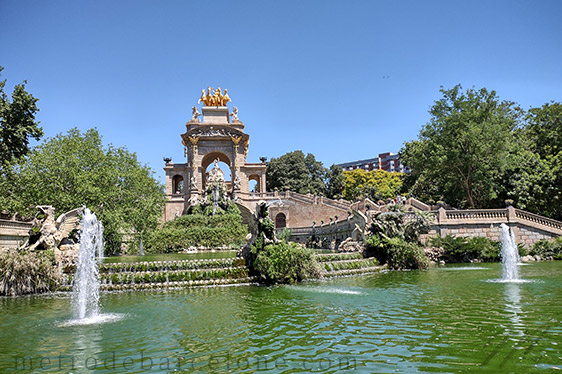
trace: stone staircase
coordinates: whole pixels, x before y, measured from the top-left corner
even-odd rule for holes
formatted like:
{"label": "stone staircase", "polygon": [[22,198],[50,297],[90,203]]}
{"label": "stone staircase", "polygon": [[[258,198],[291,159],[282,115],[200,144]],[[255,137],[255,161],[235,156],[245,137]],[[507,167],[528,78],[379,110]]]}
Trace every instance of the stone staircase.
{"label": "stone staircase", "polygon": [[380,266],[377,260],[373,258],[363,258],[360,252],[353,252],[349,253],[340,253],[318,254],[316,257],[325,272],[324,277],[328,278],[333,277],[367,273],[376,272],[380,271],[386,268],[385,266]]}
{"label": "stone staircase", "polygon": [[[110,291],[185,288],[211,286],[242,285],[257,284],[257,278],[250,275],[244,259],[238,258],[223,258],[219,259],[210,259],[121,263],[105,263],[99,265],[101,284],[101,290]],[[375,272],[383,269],[374,258],[364,259],[358,251],[353,253],[341,253],[317,254],[317,259],[320,263],[324,272],[323,276],[328,278],[333,277]],[[65,285],[61,286],[60,291],[72,291],[72,276],[69,276]]]}
{"label": "stone staircase", "polygon": [[[101,281],[101,289],[109,291],[122,290],[133,290],[179,288],[227,285],[251,284],[256,282],[255,278],[249,275],[243,259],[235,258],[224,258],[222,259],[208,259],[173,261],[164,261],[121,263],[107,263],[99,265],[99,269]],[[71,277],[65,285],[62,290],[70,290],[72,281]]]}

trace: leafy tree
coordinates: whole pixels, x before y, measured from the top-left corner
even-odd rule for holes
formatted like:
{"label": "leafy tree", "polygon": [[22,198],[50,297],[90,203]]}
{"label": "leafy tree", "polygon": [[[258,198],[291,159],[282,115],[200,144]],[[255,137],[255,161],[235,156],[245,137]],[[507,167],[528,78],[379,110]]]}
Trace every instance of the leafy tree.
{"label": "leafy tree", "polygon": [[325,195],[327,191],[325,182],[328,172],[328,170],[323,166],[322,162],[316,160],[314,154],[308,153],[305,158],[305,163],[307,167],[309,177],[310,177],[308,190],[311,193],[319,195]]}
{"label": "leafy tree", "polygon": [[30,215],[34,214],[36,205],[52,205],[60,213],[85,205],[94,211],[103,222],[106,250],[113,252],[118,251],[123,234],[133,232],[141,234],[156,226],[165,202],[162,186],[152,177],[153,173],[149,167],[141,165],[134,154],[123,148],[117,148],[111,145],[104,148],[101,137],[95,128],[82,133],[77,129],[72,129],[65,135],[59,134],[36,147],[17,165],[12,168],[13,180],[4,179],[0,186],[0,205],[14,212]]}
{"label": "leafy tree", "polygon": [[541,108],[533,108],[529,110],[526,117],[527,123],[524,128],[516,132],[517,138],[516,151],[511,158],[504,182],[509,186],[508,197],[512,198],[519,208],[525,209],[557,219],[562,219],[562,103],[546,103]]}
{"label": "leafy tree", "polygon": [[325,180],[327,171],[320,162],[315,159],[314,155],[308,153],[306,157],[302,151],[298,150],[286,154],[278,158],[272,158],[267,165],[267,189],[270,191],[277,189],[281,191],[292,191],[305,194],[309,193],[321,195],[326,195],[326,189]]}
{"label": "leafy tree", "polygon": [[396,197],[400,190],[402,185],[402,181],[403,173],[398,173],[388,172],[384,170],[376,170],[368,171],[361,169],[356,169],[349,171],[343,171],[343,175],[345,179],[343,195],[346,200],[354,200],[362,198],[369,198],[376,201]]}
{"label": "leafy tree", "polygon": [[[9,163],[16,161],[29,152],[29,141],[31,137],[38,141],[43,134],[42,130],[35,119],[35,115],[38,110],[36,103],[38,100],[25,90],[26,81],[15,86],[12,95],[11,102],[4,90],[6,84],[6,80],[0,80],[0,168],[4,173]],[[0,65],[0,74],[3,69]]]}
{"label": "leafy tree", "polygon": [[400,158],[412,171],[407,183],[413,193],[426,200],[434,200],[443,199],[453,205],[471,207],[489,207],[503,203],[501,198],[505,196],[505,189],[501,182],[513,151],[514,131],[520,123],[521,111],[513,102],[500,101],[495,91],[469,89],[463,92],[461,86],[457,85],[451,89],[440,88],[444,97],[437,101],[430,110],[431,119],[421,130],[417,141],[407,142],[400,152]]}
{"label": "leafy tree", "polygon": [[345,183],[345,179],[342,168],[339,166],[334,164],[330,168],[327,175],[327,197],[334,199],[339,199],[343,198],[344,189]]}

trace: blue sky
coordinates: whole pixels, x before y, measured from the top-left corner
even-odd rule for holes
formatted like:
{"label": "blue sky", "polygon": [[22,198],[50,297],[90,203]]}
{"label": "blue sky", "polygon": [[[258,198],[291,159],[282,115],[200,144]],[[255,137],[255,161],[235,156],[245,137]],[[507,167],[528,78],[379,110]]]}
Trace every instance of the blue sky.
{"label": "blue sky", "polygon": [[439,86],[484,87],[495,90],[502,99],[514,101],[527,108],[562,99],[562,1],[231,1],[52,1],[0,0],[0,65],[5,66],[2,77],[8,80],[9,88],[27,78],[29,91],[40,99],[38,117],[47,137],[77,127],[83,131],[96,126],[106,142],[136,152],[141,162],[149,164],[163,181],[163,156],[171,156],[176,163],[184,162],[180,136],[202,89],[208,86],[227,88],[251,139],[248,161],[257,163],[260,156],[275,157],[296,149],[312,153],[326,165],[371,157],[386,151],[397,152],[405,141],[415,139],[421,126],[429,120],[428,109],[440,97]]}

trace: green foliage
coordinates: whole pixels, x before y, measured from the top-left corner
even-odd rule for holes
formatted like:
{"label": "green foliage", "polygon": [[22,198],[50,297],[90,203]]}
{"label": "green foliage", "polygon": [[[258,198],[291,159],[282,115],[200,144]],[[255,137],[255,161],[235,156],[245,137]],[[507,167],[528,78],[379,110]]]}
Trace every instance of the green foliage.
{"label": "green foliage", "polygon": [[59,284],[60,280],[53,266],[53,253],[31,252],[26,251],[20,252],[14,249],[4,249],[0,251],[0,295],[14,296],[26,294],[38,293],[51,291],[56,289]]}
{"label": "green foliage", "polygon": [[344,193],[345,181],[345,176],[343,175],[343,171],[341,167],[335,164],[330,167],[327,176],[327,197],[334,199],[339,199],[343,198]]}
{"label": "green foliage", "polygon": [[53,205],[59,214],[84,205],[94,211],[104,224],[104,237],[106,245],[106,255],[119,251],[122,233],[135,232],[141,235],[155,228],[160,218],[165,199],[162,186],[154,179],[152,170],[147,166],[142,166],[134,154],[123,148],[117,148],[110,145],[104,148],[100,134],[94,128],[82,133],[77,129],[72,129],[65,135],[60,134],[47,140],[33,149],[18,165],[12,168],[12,176],[10,180],[0,177],[0,206],[13,212],[18,212],[24,215],[33,215],[36,205]]}
{"label": "green foliage", "polygon": [[419,243],[420,239],[420,235],[428,233],[434,216],[428,212],[422,212],[416,211],[412,213],[405,213],[400,206],[396,205],[393,211],[379,213],[374,217],[370,228],[370,232],[384,238],[398,238],[408,242]]}
{"label": "green foliage", "polygon": [[422,269],[429,266],[429,260],[425,254],[422,247],[416,243],[411,243],[397,237],[389,238],[372,235],[366,240],[366,250],[369,257],[374,257],[382,264],[387,264],[389,268],[397,270],[402,269]]}
{"label": "green foliage", "polygon": [[284,242],[289,242],[291,235],[291,231],[287,228],[283,228],[283,230],[282,230],[276,234],[278,240],[280,240]]}
{"label": "green foliage", "polygon": [[428,266],[429,260],[424,253],[420,243],[420,235],[429,232],[433,215],[427,212],[423,212],[405,213],[400,206],[395,206],[394,211],[377,214],[373,219],[366,242],[366,250],[367,256],[376,258],[382,264],[387,264],[391,269],[424,268]]}
{"label": "green foliage", "polygon": [[267,188],[270,192],[276,189],[282,191],[291,191],[304,194],[308,193],[320,195],[326,195],[326,189],[325,180],[327,175],[327,171],[320,162],[315,159],[314,155],[307,153],[306,158],[301,150],[288,153],[278,158],[272,158],[267,164]]}
{"label": "green foliage", "polygon": [[504,183],[509,187],[508,197],[513,198],[516,205],[520,208],[562,221],[562,103],[546,103],[540,108],[533,108],[528,111],[527,118],[527,125],[517,132],[518,152],[514,154]]}
{"label": "green foliage", "polygon": [[562,237],[558,237],[551,240],[539,240],[530,248],[529,253],[531,255],[538,255],[542,257],[542,258],[551,257],[558,260],[562,260]]}
{"label": "green foliage", "polygon": [[510,154],[514,152],[514,131],[520,122],[521,110],[512,102],[500,101],[494,91],[469,89],[462,93],[462,86],[458,85],[448,90],[441,88],[443,98],[437,101],[430,110],[431,120],[421,130],[417,141],[407,142],[400,152],[401,161],[412,169],[406,180],[407,187],[415,194],[425,200],[444,200],[453,205],[472,208],[502,205],[505,192],[502,180],[510,159]]}
{"label": "green foliage", "polygon": [[355,169],[350,171],[344,171],[343,175],[345,179],[343,195],[345,199],[350,200],[369,198],[374,201],[378,201],[382,199],[387,199],[396,197],[401,189],[402,183],[403,173],[388,172],[384,170],[376,170],[368,171],[361,169]]}
{"label": "green foliage", "polygon": [[[25,90],[26,81],[15,86],[10,100],[4,89],[6,84],[6,80],[0,80],[0,169],[4,175],[7,165],[18,160],[29,152],[29,141],[31,137],[38,141],[43,134],[42,130],[39,126],[39,122],[35,120],[35,115],[39,109],[37,108],[36,103],[38,100]],[[3,69],[0,65],[0,74]]]}
{"label": "green foliage", "polygon": [[254,262],[253,267],[258,274],[260,281],[266,284],[292,284],[310,278],[318,278],[321,274],[319,266],[315,258],[312,250],[290,243],[281,242],[279,243],[266,245],[264,249],[259,252]]}
{"label": "green foliage", "polygon": [[492,262],[499,261],[500,259],[501,244],[484,237],[458,237],[450,235],[443,237],[434,237],[430,239],[431,246],[440,247],[446,251],[444,255],[447,262],[468,262],[475,259],[484,262]]}
{"label": "green foliage", "polygon": [[407,242],[398,238],[392,238],[387,240],[388,260],[388,266],[392,269],[421,269],[429,267],[429,260],[425,255],[422,247],[414,243]]}
{"label": "green foliage", "polygon": [[238,245],[242,243],[247,232],[246,228],[242,223],[242,217],[238,214],[228,214],[224,213],[213,216],[198,214],[190,214],[178,217],[174,220],[166,223],[161,229],[153,231],[146,236],[145,243],[147,253],[164,253],[177,252],[192,246],[219,247],[233,245]]}

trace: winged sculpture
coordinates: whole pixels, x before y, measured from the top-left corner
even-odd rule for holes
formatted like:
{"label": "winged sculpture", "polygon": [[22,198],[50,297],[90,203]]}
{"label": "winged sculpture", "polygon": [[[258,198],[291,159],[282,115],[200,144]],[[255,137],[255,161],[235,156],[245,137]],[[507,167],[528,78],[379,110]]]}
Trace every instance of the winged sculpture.
{"label": "winged sculpture", "polygon": [[84,208],[77,208],[62,214],[55,220],[55,208],[51,206],[37,206],[37,209],[41,211],[45,216],[42,221],[36,221],[34,227],[40,226],[39,233],[40,235],[36,242],[32,243],[29,247],[30,250],[35,250],[37,247],[42,246],[48,248],[58,248],[61,243],[64,239],[69,237],[70,233],[79,226],[81,216],[82,216]]}

